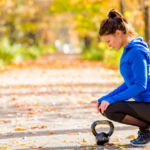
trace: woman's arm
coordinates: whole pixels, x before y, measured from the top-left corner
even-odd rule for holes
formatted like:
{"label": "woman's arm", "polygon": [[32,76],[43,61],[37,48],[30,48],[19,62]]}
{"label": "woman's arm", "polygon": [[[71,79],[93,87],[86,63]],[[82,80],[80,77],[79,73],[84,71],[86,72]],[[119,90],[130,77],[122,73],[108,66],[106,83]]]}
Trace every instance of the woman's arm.
{"label": "woman's arm", "polygon": [[105,99],[113,96],[121,92],[126,89],[127,89],[127,85],[124,83],[122,84],[117,88],[108,94],[98,99],[98,102],[101,103],[103,99],[104,101]]}
{"label": "woman's arm", "polygon": [[144,55],[144,53],[139,50],[133,50],[132,53],[130,57],[131,64],[131,68],[133,72],[134,84],[129,87],[121,92],[113,96],[109,97],[104,100],[108,101],[111,104],[116,102],[121,101],[127,100],[137,95],[143,91],[147,88],[147,64],[146,59]]}

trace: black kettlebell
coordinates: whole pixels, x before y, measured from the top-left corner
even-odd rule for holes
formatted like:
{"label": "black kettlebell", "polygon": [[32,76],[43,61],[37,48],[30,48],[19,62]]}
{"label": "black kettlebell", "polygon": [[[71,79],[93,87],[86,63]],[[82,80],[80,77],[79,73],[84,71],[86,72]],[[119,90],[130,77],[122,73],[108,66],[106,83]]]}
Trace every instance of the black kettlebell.
{"label": "black kettlebell", "polygon": [[[113,134],[114,128],[114,127],[113,123],[107,120],[98,120],[94,122],[93,122],[91,126],[92,133],[93,133],[96,138],[96,141],[97,145],[103,145],[107,142],[109,142],[109,137]],[[108,133],[103,132],[99,133],[97,133],[95,129],[96,125],[98,125],[101,124],[109,125],[110,129]]]}

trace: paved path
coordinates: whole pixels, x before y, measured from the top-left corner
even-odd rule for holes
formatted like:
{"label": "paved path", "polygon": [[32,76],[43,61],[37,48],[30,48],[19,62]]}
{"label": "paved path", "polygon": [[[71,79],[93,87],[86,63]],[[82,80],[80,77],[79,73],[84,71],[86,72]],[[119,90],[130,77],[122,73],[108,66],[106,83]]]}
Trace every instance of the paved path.
{"label": "paved path", "polygon": [[[35,62],[29,62],[24,64],[11,67],[6,71],[0,74],[0,103],[1,101],[0,110],[0,149],[18,149],[22,150],[24,149],[29,150],[34,149],[51,150],[55,149],[59,150],[68,149],[75,150],[79,149],[83,150],[88,149],[96,149],[94,150],[103,149],[142,149],[133,147],[129,143],[130,139],[136,135],[137,128],[116,123],[114,123],[115,131],[110,140],[110,144],[103,146],[95,146],[95,138],[92,134],[90,128],[91,124],[95,121],[105,119],[105,118],[96,112],[96,105],[93,101],[115,88],[121,81],[120,75],[112,70],[104,69],[100,62],[90,62],[79,60],[77,55],[56,55],[52,55],[42,58]],[[103,126],[96,129],[99,130],[108,131],[107,126]],[[143,149],[150,149],[148,146]]]}

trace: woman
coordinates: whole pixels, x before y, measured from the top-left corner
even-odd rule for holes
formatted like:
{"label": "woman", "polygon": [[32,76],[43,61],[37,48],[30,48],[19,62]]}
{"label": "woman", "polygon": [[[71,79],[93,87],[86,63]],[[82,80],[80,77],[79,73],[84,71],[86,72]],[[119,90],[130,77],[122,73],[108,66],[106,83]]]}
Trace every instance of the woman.
{"label": "woman", "polygon": [[[125,82],[118,87],[118,88],[106,95],[98,99],[97,108],[101,113],[109,119],[115,121],[122,123],[139,127],[138,136],[136,139],[130,141],[132,145],[137,146],[143,146],[147,144],[150,140],[149,123],[150,125],[150,51],[147,45],[141,37],[136,37],[136,34],[126,19],[118,12],[114,8],[108,12],[108,18],[102,21],[99,32],[100,36],[103,41],[107,42],[108,46],[118,50],[123,46],[124,50],[120,62],[120,72]],[[131,97],[135,101],[128,101]]]}

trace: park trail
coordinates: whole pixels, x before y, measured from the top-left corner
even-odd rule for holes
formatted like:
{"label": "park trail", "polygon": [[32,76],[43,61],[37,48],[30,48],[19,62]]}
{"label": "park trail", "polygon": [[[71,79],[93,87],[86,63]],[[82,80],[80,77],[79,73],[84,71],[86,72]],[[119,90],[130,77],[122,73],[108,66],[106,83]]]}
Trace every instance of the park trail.
{"label": "park trail", "polygon": [[[107,68],[99,61],[90,61],[82,60],[80,54],[63,54],[55,53],[57,54],[52,54],[42,57],[37,60],[24,62],[23,63],[10,65],[5,71],[1,72],[0,77],[0,150],[55,150],[65,150],[63,149],[72,150],[87,150],[92,149],[96,150],[103,149],[129,149],[131,150],[136,149],[140,150],[141,148],[132,147],[128,142],[136,136],[137,128],[121,124],[114,122],[115,128],[114,134],[110,137],[110,141],[104,146],[96,146],[95,138],[91,132],[91,124],[97,120],[107,120],[96,111],[96,100],[100,97],[106,94],[121,84],[122,80],[118,71]],[[105,125],[102,125],[96,128],[98,132],[104,131],[108,132],[109,128]],[[150,146],[146,146],[141,149],[150,149]]]}

